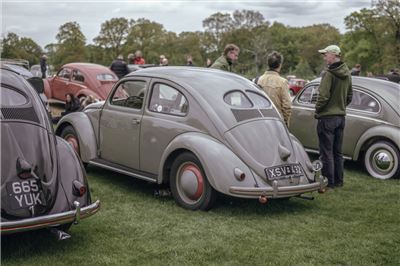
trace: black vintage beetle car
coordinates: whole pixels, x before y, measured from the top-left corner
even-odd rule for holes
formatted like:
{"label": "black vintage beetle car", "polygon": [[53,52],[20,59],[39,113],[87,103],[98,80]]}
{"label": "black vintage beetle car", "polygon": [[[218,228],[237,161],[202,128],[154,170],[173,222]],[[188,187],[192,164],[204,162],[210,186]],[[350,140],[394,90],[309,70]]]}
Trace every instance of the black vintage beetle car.
{"label": "black vintage beetle car", "polygon": [[[61,233],[69,228],[71,224],[77,223],[82,219],[92,215],[98,211],[100,206],[100,201],[92,202],[84,168],[76,154],[67,142],[55,135],[44,105],[39,95],[28,81],[17,72],[6,65],[0,64],[1,87],[0,108],[1,142],[1,235],[43,228],[55,228],[57,232]],[[43,87],[43,83],[37,82],[35,84]]]}

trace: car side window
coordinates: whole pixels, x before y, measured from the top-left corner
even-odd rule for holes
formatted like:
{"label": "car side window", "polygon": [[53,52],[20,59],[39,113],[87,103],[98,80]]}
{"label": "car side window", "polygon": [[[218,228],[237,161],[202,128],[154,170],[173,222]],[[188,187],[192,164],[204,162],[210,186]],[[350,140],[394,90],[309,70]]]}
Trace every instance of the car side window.
{"label": "car side window", "polygon": [[256,108],[262,109],[271,108],[272,104],[271,103],[268,99],[261,95],[257,93],[251,91],[247,91],[247,93],[249,97],[253,103]]}
{"label": "car side window", "polygon": [[376,99],[364,92],[354,89],[353,91],[353,95],[351,103],[348,106],[348,108],[362,111],[375,112],[379,112],[379,104]]}
{"label": "car side window", "polygon": [[299,98],[298,97],[298,102],[308,104],[315,104],[317,100],[319,93],[318,86],[316,85],[312,85],[303,90],[303,91]]}
{"label": "car side window", "polygon": [[188,112],[188,102],[185,96],[180,92],[174,88],[168,85],[160,83],[156,83],[153,87],[152,93],[149,105],[149,111],[155,112],[183,116]]}
{"label": "car side window", "polygon": [[120,83],[114,92],[110,102],[111,105],[115,105],[135,109],[141,109],[143,105],[144,101],[144,97],[146,92],[146,81],[126,81],[121,83]]}
{"label": "car side window", "polygon": [[72,80],[80,82],[84,82],[84,78],[83,73],[78,70],[73,70],[72,79]]}
{"label": "car side window", "polygon": [[65,79],[69,79],[71,74],[71,70],[67,68],[64,68],[58,72],[57,76]]}

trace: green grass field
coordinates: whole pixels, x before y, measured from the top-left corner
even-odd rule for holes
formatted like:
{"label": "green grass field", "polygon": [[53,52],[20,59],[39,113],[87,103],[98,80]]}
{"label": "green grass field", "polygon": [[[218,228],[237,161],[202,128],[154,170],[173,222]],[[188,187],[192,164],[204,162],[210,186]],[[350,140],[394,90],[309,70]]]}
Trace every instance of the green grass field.
{"label": "green grass field", "polygon": [[71,239],[59,242],[46,230],[3,237],[1,241],[1,265],[8,265],[270,265],[400,265],[400,180],[377,180],[370,177],[356,163],[346,162],[345,186],[330,193],[320,195],[315,193],[316,199],[312,201],[295,198],[285,201],[271,201],[265,205],[259,204],[257,200],[245,200],[220,196],[214,209],[208,212],[185,210],[177,206],[172,197],[154,197],[154,191],[158,186],[90,166],[88,172],[93,198],[102,200],[102,207],[99,213],[71,228]]}

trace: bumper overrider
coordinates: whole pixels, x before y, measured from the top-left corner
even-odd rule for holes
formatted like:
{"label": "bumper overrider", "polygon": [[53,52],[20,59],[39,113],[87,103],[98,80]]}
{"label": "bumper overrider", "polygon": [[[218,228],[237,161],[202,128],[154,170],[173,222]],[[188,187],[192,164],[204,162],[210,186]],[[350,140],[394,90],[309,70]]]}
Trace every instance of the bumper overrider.
{"label": "bumper overrider", "polygon": [[300,185],[290,186],[278,186],[278,181],[274,180],[271,187],[239,187],[231,186],[229,190],[232,194],[236,195],[239,197],[254,198],[258,198],[261,196],[269,198],[280,198],[291,197],[303,194],[304,193],[316,191],[322,191],[326,187],[328,182],[326,178],[321,175],[316,175],[316,181],[312,183]]}
{"label": "bumper overrider", "polygon": [[50,227],[57,226],[70,223],[79,224],[80,220],[91,216],[97,212],[100,208],[100,202],[99,200],[85,207],[81,208],[79,202],[75,201],[74,203],[75,209],[70,211],[31,218],[16,220],[18,221],[1,222],[1,226],[0,230],[2,235],[33,230]]}

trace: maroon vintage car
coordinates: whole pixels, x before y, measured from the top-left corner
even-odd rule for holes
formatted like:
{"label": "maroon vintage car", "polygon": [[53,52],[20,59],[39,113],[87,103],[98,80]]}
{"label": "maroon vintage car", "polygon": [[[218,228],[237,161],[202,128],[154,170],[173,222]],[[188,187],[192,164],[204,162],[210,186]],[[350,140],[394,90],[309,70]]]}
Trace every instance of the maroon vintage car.
{"label": "maroon vintage car", "polygon": [[64,65],[55,76],[48,78],[45,82],[45,93],[48,98],[61,101],[65,101],[65,95],[70,92],[79,98],[85,98],[90,95],[99,100],[103,100],[106,99],[113,86],[118,80],[117,76],[108,68],[101,65],[89,63],[70,63]]}
{"label": "maroon vintage car", "polygon": [[295,95],[303,88],[306,83],[307,82],[303,79],[294,78],[290,79],[289,78],[288,84],[289,82],[289,92],[291,96],[293,96]]}

